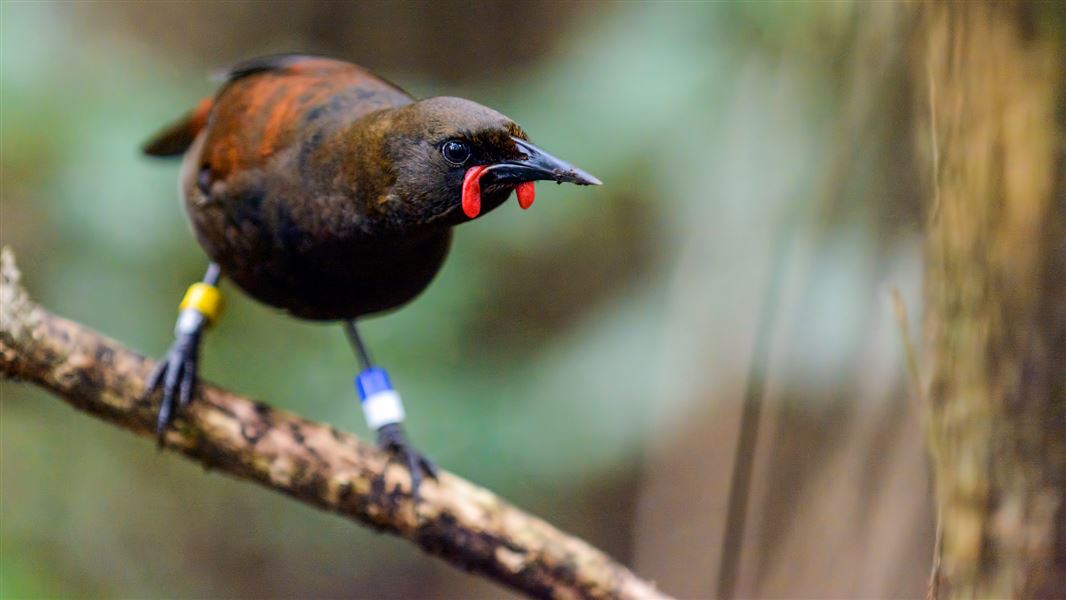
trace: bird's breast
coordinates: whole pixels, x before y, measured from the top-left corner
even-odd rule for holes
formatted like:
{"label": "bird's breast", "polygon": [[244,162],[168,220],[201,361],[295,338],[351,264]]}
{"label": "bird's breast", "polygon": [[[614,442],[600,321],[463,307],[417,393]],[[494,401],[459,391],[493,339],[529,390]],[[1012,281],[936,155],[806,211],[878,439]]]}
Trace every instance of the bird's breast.
{"label": "bird's breast", "polygon": [[257,300],[304,318],[320,320],[346,319],[391,310],[413,299],[427,287],[443,264],[450,244],[451,229],[444,228],[404,235],[388,235],[365,225],[365,217],[353,200],[335,192],[322,192],[314,185],[301,186],[273,179],[268,173],[247,172],[244,177],[232,179],[229,186],[214,186],[206,195],[190,176],[186,176],[186,208],[196,237],[211,259],[221,265],[224,274]]}
{"label": "bird's breast", "polygon": [[424,290],[442,266],[450,241],[450,230],[443,228],[399,235],[375,219],[373,199],[388,182],[383,178],[367,178],[365,164],[373,159],[351,134],[368,114],[409,103],[411,98],[390,84],[355,70],[342,70],[327,77],[307,71],[259,74],[233,82],[219,94],[207,126],[187,153],[182,180],[185,203],[197,239],[226,276],[259,301],[308,319],[346,319],[388,310],[408,302]]}

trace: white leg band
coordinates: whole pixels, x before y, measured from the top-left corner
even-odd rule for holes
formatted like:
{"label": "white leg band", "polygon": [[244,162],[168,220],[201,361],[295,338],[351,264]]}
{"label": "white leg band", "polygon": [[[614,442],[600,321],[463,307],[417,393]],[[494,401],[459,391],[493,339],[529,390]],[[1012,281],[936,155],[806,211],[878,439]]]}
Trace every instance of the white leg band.
{"label": "white leg band", "polygon": [[199,331],[205,323],[206,317],[194,308],[184,308],[179,314],[175,327],[175,334],[179,335],[188,334],[193,334]]}
{"label": "white leg band", "polygon": [[405,414],[400,396],[395,390],[382,390],[371,395],[362,401],[362,405],[366,421],[370,428],[376,430],[385,425],[404,422]]}

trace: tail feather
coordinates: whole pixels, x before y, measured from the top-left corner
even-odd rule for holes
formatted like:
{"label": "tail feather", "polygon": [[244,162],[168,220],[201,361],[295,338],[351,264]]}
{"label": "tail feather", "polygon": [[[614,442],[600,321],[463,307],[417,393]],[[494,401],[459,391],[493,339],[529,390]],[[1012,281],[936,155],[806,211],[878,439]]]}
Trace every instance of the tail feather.
{"label": "tail feather", "polygon": [[199,133],[206,125],[214,101],[210,96],[200,101],[198,105],[179,120],[162,130],[146,142],[141,149],[147,155],[164,157],[181,155],[191,146]]}

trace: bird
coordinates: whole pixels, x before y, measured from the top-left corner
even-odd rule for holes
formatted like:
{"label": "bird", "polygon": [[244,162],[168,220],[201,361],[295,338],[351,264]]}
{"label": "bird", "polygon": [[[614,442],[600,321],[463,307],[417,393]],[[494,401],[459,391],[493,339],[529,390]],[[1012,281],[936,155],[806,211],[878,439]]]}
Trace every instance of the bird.
{"label": "bird", "polygon": [[219,319],[224,299],[218,285],[224,277],[255,300],[300,319],[341,323],[361,368],[355,381],[368,425],[376,431],[379,446],[408,468],[414,498],[424,475],[435,479],[438,467],[412,445],[402,425],[407,415],[385,369],[373,361],[357,327],[360,318],[395,310],[421,295],[444,265],[455,227],[479,218],[503,204],[513,192],[523,210],[534,203],[536,180],[599,186],[599,179],[533,145],[524,130],[509,117],[471,100],[446,96],[416,99],[395,84],[353,63],[317,55],[283,54],[250,59],[227,70],[219,90],[146,142],[142,151],[153,157],[182,157],[178,188],[193,232],[209,261],[204,277],[189,287],[179,306],[174,341],[145,381],[144,397],[162,391],[155,432],[161,448],[174,416],[194,398],[202,334]]}

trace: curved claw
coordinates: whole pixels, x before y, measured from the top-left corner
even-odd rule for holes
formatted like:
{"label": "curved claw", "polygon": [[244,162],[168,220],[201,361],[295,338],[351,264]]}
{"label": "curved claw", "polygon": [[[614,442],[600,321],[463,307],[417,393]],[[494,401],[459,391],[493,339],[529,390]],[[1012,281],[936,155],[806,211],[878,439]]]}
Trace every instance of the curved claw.
{"label": "curved claw", "polygon": [[382,426],[378,431],[379,446],[390,453],[391,457],[403,463],[407,467],[411,477],[411,495],[413,503],[417,504],[420,500],[419,489],[424,475],[436,480],[439,473],[438,467],[429,459],[416,450],[407,439],[402,427],[397,423]]}
{"label": "curved claw", "polygon": [[432,479],[437,480],[439,473],[439,467],[430,459],[419,453],[419,463],[422,470]]}
{"label": "curved claw", "polygon": [[166,431],[173,419],[177,408],[184,408],[191,401],[196,381],[199,335],[179,335],[165,357],[159,361],[147,379],[142,397],[147,398],[162,386],[163,393],[156,424],[156,432],[157,446],[161,448],[164,444]]}
{"label": "curved claw", "polygon": [[141,397],[141,401],[147,399],[158,387],[162,379],[166,372],[167,362],[164,356],[164,359],[157,362],[155,366],[146,380],[144,390]]}
{"label": "curved claw", "polygon": [[196,382],[197,368],[197,358],[195,350],[193,356],[187,359],[183,362],[182,375],[179,398],[179,408],[185,408],[191,401]]}

